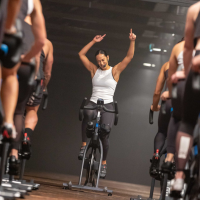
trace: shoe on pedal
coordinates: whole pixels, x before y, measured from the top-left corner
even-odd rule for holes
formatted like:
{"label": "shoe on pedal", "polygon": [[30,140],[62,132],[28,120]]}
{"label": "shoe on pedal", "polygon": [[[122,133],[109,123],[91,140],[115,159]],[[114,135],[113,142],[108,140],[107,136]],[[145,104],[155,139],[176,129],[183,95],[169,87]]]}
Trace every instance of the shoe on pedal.
{"label": "shoe on pedal", "polygon": [[184,180],[182,179],[175,179],[175,180],[172,186],[171,190],[170,197],[177,198],[175,199],[183,198],[181,194],[182,191],[184,186]]}
{"label": "shoe on pedal", "polygon": [[18,175],[19,171],[19,164],[20,164],[19,160],[17,160],[15,156],[11,155],[9,158],[8,163],[9,165],[8,170],[8,174],[11,175]]}
{"label": "shoe on pedal", "polygon": [[80,149],[80,151],[78,157],[79,160],[82,160],[83,158],[84,153],[86,146],[82,146]]}
{"label": "shoe on pedal", "polygon": [[20,151],[22,158],[29,160],[27,159],[30,159],[31,153],[32,153],[31,148],[31,144],[30,139],[27,135],[27,133],[24,133],[24,138],[22,142],[21,149],[21,153]]}
{"label": "shoe on pedal", "polygon": [[9,123],[7,123],[5,122],[2,127],[2,131],[3,141],[10,140],[11,138],[15,139],[17,135],[17,133],[13,124]]}
{"label": "shoe on pedal", "polygon": [[101,178],[105,179],[107,170],[107,164],[105,164],[103,165],[102,163],[100,173],[100,178]]}
{"label": "shoe on pedal", "polygon": [[159,168],[160,160],[160,156],[158,154],[158,152],[157,152],[150,161],[151,161],[151,165],[149,171],[150,176],[156,179],[160,178],[161,173],[160,172]]}

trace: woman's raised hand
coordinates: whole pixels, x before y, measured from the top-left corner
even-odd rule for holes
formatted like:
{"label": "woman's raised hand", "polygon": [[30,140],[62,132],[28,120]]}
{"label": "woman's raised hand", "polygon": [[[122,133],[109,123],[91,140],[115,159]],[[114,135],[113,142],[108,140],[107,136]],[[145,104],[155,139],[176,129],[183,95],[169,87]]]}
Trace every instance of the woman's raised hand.
{"label": "woman's raised hand", "polygon": [[95,42],[101,42],[104,38],[106,35],[105,33],[102,37],[102,35],[96,35],[93,40]]}
{"label": "woman's raised hand", "polygon": [[132,29],[130,29],[129,38],[131,41],[135,41],[136,40],[136,36],[133,32],[132,34]]}

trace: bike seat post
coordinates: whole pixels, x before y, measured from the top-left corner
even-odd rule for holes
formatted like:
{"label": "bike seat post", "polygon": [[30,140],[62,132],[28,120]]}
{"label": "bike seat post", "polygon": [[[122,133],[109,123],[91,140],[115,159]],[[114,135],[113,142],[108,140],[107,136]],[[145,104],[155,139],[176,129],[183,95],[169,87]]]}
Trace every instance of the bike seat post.
{"label": "bike seat post", "polygon": [[4,176],[6,163],[7,158],[7,154],[9,146],[10,145],[9,142],[3,142],[2,146],[3,145],[2,149],[3,147],[1,157],[1,161],[0,176],[0,185],[1,187],[3,176]]}

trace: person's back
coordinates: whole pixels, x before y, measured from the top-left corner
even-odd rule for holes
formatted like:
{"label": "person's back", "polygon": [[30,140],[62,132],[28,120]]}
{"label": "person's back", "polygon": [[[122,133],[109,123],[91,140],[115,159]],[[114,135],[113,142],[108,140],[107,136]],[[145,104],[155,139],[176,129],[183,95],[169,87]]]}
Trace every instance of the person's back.
{"label": "person's back", "polygon": [[[46,38],[45,44],[41,52],[40,56],[40,60],[39,75],[42,80],[41,83],[42,88],[41,86],[38,96],[36,96],[35,92],[32,93],[29,98],[26,104],[26,111],[24,137],[22,146],[22,150],[30,157],[31,153],[31,141],[32,135],[36,126],[38,122],[38,117],[37,113],[40,105],[42,101],[43,94],[46,89],[51,77],[51,74],[53,62],[53,46],[51,42],[47,39]],[[27,141],[26,139],[28,136],[29,140]]]}

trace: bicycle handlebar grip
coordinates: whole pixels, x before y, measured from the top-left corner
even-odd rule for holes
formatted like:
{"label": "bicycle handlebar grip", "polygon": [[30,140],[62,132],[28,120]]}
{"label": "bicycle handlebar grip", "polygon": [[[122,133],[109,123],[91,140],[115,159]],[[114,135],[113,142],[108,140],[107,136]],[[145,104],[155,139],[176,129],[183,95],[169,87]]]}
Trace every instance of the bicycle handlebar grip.
{"label": "bicycle handlebar grip", "polygon": [[44,101],[42,109],[45,110],[46,110],[48,103],[48,93],[47,89],[46,89],[43,95],[44,95]]}
{"label": "bicycle handlebar grip", "polygon": [[118,110],[117,101],[114,102],[115,110],[115,118],[114,125],[116,126],[118,123],[118,119],[119,115],[118,114]]}
{"label": "bicycle handlebar grip", "polygon": [[49,96],[48,92],[47,88],[46,88],[43,94],[44,100],[42,110],[46,110],[47,109],[48,99],[48,94]]}
{"label": "bicycle handlebar grip", "polygon": [[117,101],[114,102],[115,109],[115,113],[118,114],[118,108]]}
{"label": "bicycle handlebar grip", "polygon": [[153,124],[153,112],[150,108],[149,117],[149,123],[152,124]]}
{"label": "bicycle handlebar grip", "polygon": [[177,98],[177,84],[173,83],[172,86],[172,98],[175,99]]}
{"label": "bicycle handlebar grip", "polygon": [[83,111],[85,104],[87,100],[86,96],[82,102],[79,112],[79,121],[82,121],[83,119]]}
{"label": "bicycle handlebar grip", "polygon": [[36,90],[35,94],[38,98],[40,92],[41,86],[41,80],[40,79],[36,79]]}
{"label": "bicycle handlebar grip", "polygon": [[161,106],[161,110],[162,114],[166,114],[166,101],[162,101]]}
{"label": "bicycle handlebar grip", "polygon": [[87,100],[86,96],[82,102],[80,109],[84,109],[85,104]]}
{"label": "bicycle handlebar grip", "polygon": [[198,90],[200,90],[200,74],[198,73],[196,73],[194,74],[192,80],[193,78],[192,83],[193,89]]}

